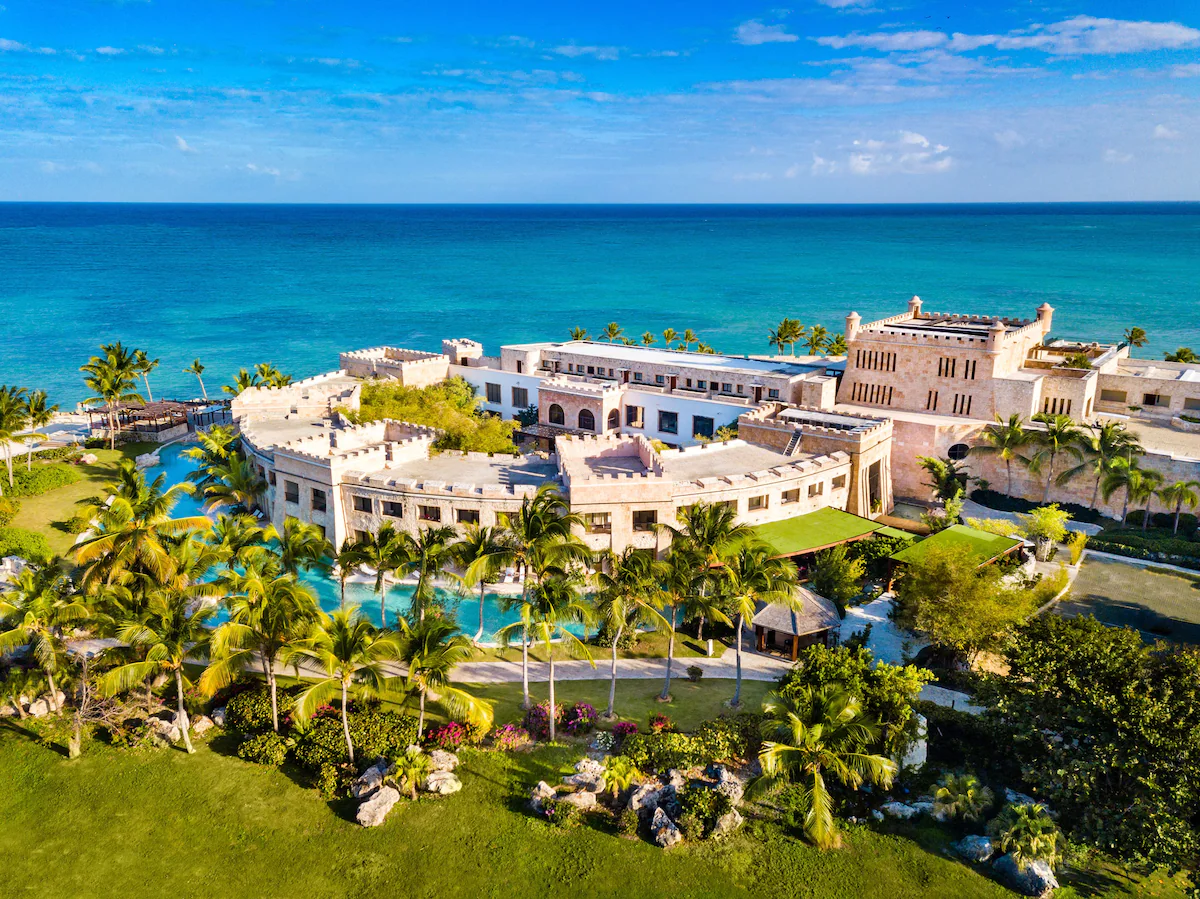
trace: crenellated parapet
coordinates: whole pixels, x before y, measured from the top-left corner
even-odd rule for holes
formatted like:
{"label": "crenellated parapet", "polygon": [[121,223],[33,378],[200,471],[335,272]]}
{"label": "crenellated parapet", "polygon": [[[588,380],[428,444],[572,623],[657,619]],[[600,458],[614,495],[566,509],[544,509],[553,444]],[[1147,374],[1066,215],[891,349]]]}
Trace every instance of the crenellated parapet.
{"label": "crenellated parapet", "polygon": [[361,385],[350,378],[344,370],[315,376],[278,387],[257,386],[245,389],[231,401],[231,415],[236,422],[258,418],[294,416],[318,417],[329,414],[338,406],[358,410],[360,402]]}
{"label": "crenellated parapet", "polygon": [[381,346],[342,353],[338,356],[340,367],[351,376],[358,378],[380,378],[398,380],[402,385],[421,387],[445,380],[449,373],[450,356],[445,353],[437,353],[386,346]]}

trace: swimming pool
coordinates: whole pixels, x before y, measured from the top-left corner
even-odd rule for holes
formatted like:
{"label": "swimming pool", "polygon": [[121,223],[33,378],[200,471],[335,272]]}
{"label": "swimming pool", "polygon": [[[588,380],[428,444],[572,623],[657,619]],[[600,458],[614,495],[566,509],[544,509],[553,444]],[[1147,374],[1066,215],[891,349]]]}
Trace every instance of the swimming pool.
{"label": "swimming pool", "polygon": [[[466,635],[474,636],[479,626],[479,593],[477,588],[469,591],[438,589],[437,594],[449,613],[453,614]],[[166,474],[164,488],[185,482],[188,474],[196,468],[195,463],[182,454],[189,444],[175,443],[159,449],[160,465],[145,469],[148,480]],[[503,612],[502,607],[505,597],[495,593],[484,593],[484,640],[491,640],[501,628],[518,620],[516,611]],[[348,582],[346,586],[346,606],[360,606],[369,619],[376,623],[380,622],[380,596],[374,592],[373,583]],[[300,578],[314,590],[323,609],[328,612],[338,609],[340,604],[340,585],[336,578],[309,571]],[[387,588],[385,600],[388,623],[394,624],[397,616],[410,609],[414,588],[409,585],[392,585]],[[179,517],[206,514],[198,497],[183,495],[176,504],[173,514]],[[582,635],[583,627],[571,629]],[[215,519],[215,514],[207,516]]]}

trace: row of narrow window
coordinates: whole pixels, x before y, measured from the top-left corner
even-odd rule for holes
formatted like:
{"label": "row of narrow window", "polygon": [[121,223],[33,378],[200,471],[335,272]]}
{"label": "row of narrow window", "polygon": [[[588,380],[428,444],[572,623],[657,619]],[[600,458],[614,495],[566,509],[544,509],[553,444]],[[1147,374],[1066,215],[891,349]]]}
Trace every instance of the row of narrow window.
{"label": "row of narrow window", "polygon": [[957,415],[969,415],[971,410],[972,401],[973,397],[970,395],[954,394],[953,413]]}
{"label": "row of narrow window", "polygon": [[855,364],[857,368],[878,371],[894,372],[896,368],[896,353],[861,349],[856,351],[856,359]]}
{"label": "row of narrow window", "polygon": [[[957,359],[952,357],[940,357],[938,361],[938,377],[955,378],[957,371]],[[963,371],[963,378],[974,380],[976,376],[977,364],[977,360],[964,360]]]}
{"label": "row of narrow window", "polygon": [[885,405],[889,406],[892,404],[893,386],[887,385],[860,383],[855,383],[852,392],[852,401],[878,405]]}
{"label": "row of narrow window", "polygon": [[1062,414],[1069,415],[1071,411],[1072,401],[1067,398],[1045,398],[1043,404],[1043,412],[1048,414],[1055,415]]}

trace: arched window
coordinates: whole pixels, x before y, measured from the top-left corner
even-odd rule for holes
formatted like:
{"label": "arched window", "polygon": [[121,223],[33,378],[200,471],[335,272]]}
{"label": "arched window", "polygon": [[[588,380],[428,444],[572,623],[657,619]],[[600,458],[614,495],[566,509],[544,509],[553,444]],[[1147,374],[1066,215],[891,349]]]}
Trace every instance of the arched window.
{"label": "arched window", "polygon": [[548,411],[548,419],[551,424],[565,425],[565,417],[564,412],[561,406],[557,404],[551,404]]}
{"label": "arched window", "polygon": [[582,430],[595,431],[595,419],[593,414],[590,410],[584,409],[579,412],[578,419],[578,427]]}
{"label": "arched window", "polygon": [[617,429],[620,425],[620,413],[619,409],[614,409],[610,411],[607,420],[607,429]]}
{"label": "arched window", "polygon": [[970,451],[970,447],[964,443],[953,444],[948,450],[947,454],[950,459],[955,461],[959,461],[967,457]]}

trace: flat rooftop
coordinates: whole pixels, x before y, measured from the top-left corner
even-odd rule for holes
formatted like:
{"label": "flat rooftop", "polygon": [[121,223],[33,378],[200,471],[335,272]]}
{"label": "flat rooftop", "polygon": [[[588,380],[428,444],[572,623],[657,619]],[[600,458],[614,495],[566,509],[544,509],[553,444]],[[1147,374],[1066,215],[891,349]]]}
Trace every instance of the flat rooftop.
{"label": "flat rooftop", "polygon": [[1200,367],[1193,364],[1179,363],[1159,363],[1147,360],[1123,360],[1118,363],[1117,375],[1165,380],[1175,380],[1191,383],[1200,383]]}
{"label": "flat rooftop", "polygon": [[637,455],[631,456],[598,456],[586,457],[581,460],[592,476],[607,476],[631,474],[646,474],[649,470]]}
{"label": "flat rooftop", "polygon": [[702,478],[761,471],[802,461],[806,455],[789,456],[765,447],[749,444],[737,444],[723,445],[711,444],[706,447],[660,457],[666,475],[676,481],[690,481]]}
{"label": "flat rooftop", "polygon": [[381,484],[393,479],[411,479],[419,482],[438,481],[448,484],[464,484],[536,487],[549,480],[557,480],[558,474],[555,463],[536,455],[510,456],[496,456],[485,458],[464,457],[455,453],[441,453],[422,460],[408,462],[394,468],[366,473],[367,480]]}
{"label": "flat rooftop", "polygon": [[593,341],[570,341],[543,347],[551,349],[615,361],[672,366],[792,376],[824,371],[827,362],[807,363],[726,355],[698,353]]}
{"label": "flat rooftop", "polygon": [[793,409],[785,409],[778,415],[777,419],[792,422],[799,426],[807,424],[829,429],[845,431],[849,433],[861,433],[872,429],[883,423],[886,419],[880,418],[875,418],[868,420],[852,416],[820,411]]}
{"label": "flat rooftop", "polygon": [[268,418],[241,423],[241,429],[258,449],[263,450],[281,447],[289,442],[329,432],[328,419],[324,417],[290,415],[286,417]]}
{"label": "flat rooftop", "polygon": [[1033,320],[1016,320],[1000,318],[982,318],[968,319],[948,318],[916,318],[880,324],[876,326],[871,324],[864,325],[864,330],[901,330],[919,333],[981,338],[986,338],[994,322],[998,320],[1004,326],[1006,331],[1029,325]]}

